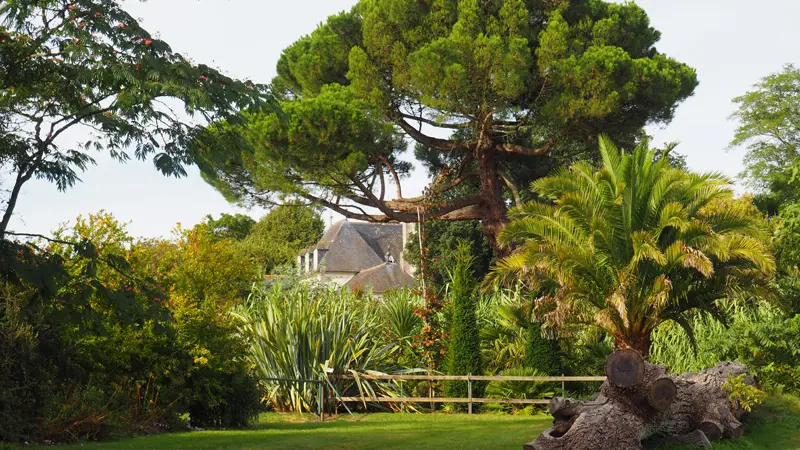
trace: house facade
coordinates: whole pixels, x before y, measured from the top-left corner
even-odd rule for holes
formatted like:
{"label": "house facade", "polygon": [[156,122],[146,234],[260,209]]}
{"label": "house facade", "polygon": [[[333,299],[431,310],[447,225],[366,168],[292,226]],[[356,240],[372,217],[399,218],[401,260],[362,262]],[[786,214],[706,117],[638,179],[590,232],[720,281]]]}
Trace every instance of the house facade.
{"label": "house facade", "polygon": [[302,252],[298,257],[298,266],[308,277],[323,282],[356,289],[370,290],[377,294],[392,289],[415,286],[416,282],[414,275],[414,269],[402,256],[410,234],[415,228],[413,224],[400,223],[382,224],[350,221],[346,219],[332,224],[318,243]]}

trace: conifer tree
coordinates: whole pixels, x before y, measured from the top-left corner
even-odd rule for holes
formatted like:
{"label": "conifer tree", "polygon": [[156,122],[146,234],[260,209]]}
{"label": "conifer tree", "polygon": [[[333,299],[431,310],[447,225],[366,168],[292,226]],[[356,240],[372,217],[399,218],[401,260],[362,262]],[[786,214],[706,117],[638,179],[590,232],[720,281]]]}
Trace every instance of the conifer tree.
{"label": "conifer tree", "polygon": [[[473,272],[472,267],[475,259],[471,254],[469,244],[461,242],[455,256],[454,266],[450,273],[450,282],[448,286],[452,314],[451,329],[448,350],[448,375],[482,375],[482,369],[479,331],[476,315],[476,284],[473,279]],[[446,397],[467,397],[468,393],[467,381],[450,381],[446,387]],[[482,397],[483,384],[473,382],[473,397]]]}

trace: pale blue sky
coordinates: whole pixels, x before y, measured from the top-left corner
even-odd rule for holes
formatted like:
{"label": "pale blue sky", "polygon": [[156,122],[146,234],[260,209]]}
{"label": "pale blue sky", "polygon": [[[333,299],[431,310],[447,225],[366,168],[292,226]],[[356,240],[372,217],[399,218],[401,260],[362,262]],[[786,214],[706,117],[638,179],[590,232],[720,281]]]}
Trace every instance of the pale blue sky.
{"label": "pale blue sky", "polygon": [[[679,152],[687,155],[690,167],[695,170],[717,170],[733,176],[741,169],[742,150],[725,151],[736,125],[727,119],[734,107],[730,99],[747,91],[760,77],[779,70],[786,62],[800,63],[797,46],[800,41],[800,0],[642,0],[637,3],[647,11],[652,23],[662,34],[659,50],[697,69],[700,83],[693,96],[679,107],[674,121],[665,128],[651,130],[657,142],[680,141]],[[267,83],[274,76],[275,64],[282,49],[313,29],[328,16],[351,7],[356,0],[294,0],[290,2],[265,0],[151,0],[145,3],[128,0],[123,4],[135,16],[141,17],[146,28],[172,45],[174,49],[195,59],[223,69],[231,75]],[[190,169],[190,176],[182,179],[166,178],[157,173],[150,162],[115,163],[103,155],[97,155],[98,164],[82,175],[83,183],[61,194],[48,182],[34,180],[24,187],[11,229],[47,233],[78,215],[105,209],[124,221],[131,221],[130,229],[134,235],[151,237],[168,235],[177,222],[190,226],[200,221],[205,215],[236,211],[219,194],[203,182],[195,169]],[[420,170],[404,188],[406,196],[420,191],[426,180]],[[265,213],[260,209],[248,212],[257,219]]]}

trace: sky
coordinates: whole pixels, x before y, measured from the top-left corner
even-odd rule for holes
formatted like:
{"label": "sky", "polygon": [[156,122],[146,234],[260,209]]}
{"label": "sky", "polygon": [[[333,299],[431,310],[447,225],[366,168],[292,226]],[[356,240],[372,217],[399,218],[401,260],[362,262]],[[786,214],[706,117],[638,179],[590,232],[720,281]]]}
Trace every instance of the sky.
{"label": "sky", "polygon": [[[666,126],[648,129],[657,144],[678,141],[677,151],[685,155],[690,168],[697,171],[719,171],[733,177],[741,170],[743,149],[726,150],[737,124],[728,118],[735,108],[731,99],[748,91],[762,77],[780,70],[785,63],[800,64],[797,44],[800,40],[800,0],[641,0],[636,2],[647,12],[653,26],[663,34],[657,50],[697,69],[700,83],[693,96],[679,106],[673,121]],[[352,7],[356,0],[151,0],[144,2],[129,0],[122,4],[133,16],[141,18],[144,27],[171,45],[173,49],[201,62],[220,68],[232,76],[267,83],[275,76],[275,65],[283,49],[300,37],[311,32],[329,16]],[[178,179],[165,177],[157,172],[150,161],[120,164],[101,154],[96,154],[97,165],[90,167],[81,177],[83,181],[65,192],[59,192],[49,182],[34,180],[24,186],[10,229],[17,231],[48,233],[78,216],[104,210],[128,224],[132,235],[146,237],[167,237],[179,221],[184,227],[191,227],[209,214],[243,212],[258,219],[267,212],[260,209],[245,211],[228,204],[222,196],[204,182],[195,168],[189,168],[189,176]],[[406,197],[420,193],[426,182],[424,171],[420,169],[403,186]]]}

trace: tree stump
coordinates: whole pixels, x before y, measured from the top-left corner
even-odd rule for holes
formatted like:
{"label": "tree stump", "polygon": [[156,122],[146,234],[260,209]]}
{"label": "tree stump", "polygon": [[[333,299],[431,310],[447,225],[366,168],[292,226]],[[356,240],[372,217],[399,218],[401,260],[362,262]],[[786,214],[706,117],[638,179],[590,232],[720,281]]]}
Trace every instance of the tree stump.
{"label": "tree stump", "polygon": [[[671,376],[665,367],[646,362],[635,350],[617,350],[608,359],[605,366],[607,381],[602,385],[597,399],[593,401],[582,401],[565,398],[553,398],[550,403],[550,411],[554,418],[554,426],[541,434],[536,440],[524,445],[524,450],[642,450],[644,440],[649,444],[683,443],[711,448],[711,441],[722,439],[738,439],[742,433],[741,417],[744,411],[732,407],[728,393],[720,388],[731,377],[748,372],[744,364],[725,362],[703,372]],[[755,385],[755,378],[747,376],[744,383]]]}

